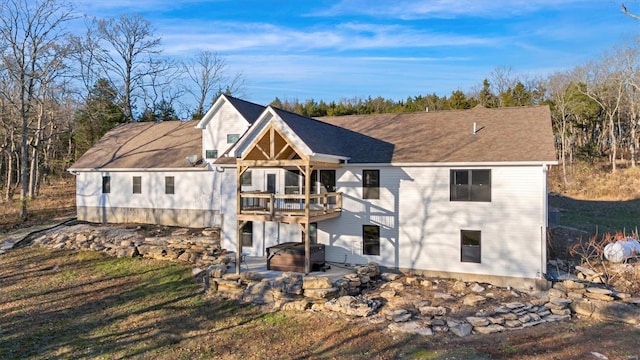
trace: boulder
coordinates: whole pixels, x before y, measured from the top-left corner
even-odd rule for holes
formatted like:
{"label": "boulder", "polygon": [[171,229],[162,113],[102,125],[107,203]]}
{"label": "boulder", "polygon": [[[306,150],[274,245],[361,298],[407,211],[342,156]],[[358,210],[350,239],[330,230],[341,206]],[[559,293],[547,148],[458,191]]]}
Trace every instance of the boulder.
{"label": "boulder", "polygon": [[307,276],[303,278],[303,282],[302,287],[304,290],[309,289],[330,289],[334,287],[328,277],[320,276]]}
{"label": "boulder", "polygon": [[480,327],[489,325],[490,323],[488,319],[483,317],[473,317],[471,316],[466,318],[467,322],[471,324],[474,328],[476,327]]}
{"label": "boulder", "polygon": [[372,301],[362,297],[347,296],[343,296],[326,302],[324,307],[328,310],[343,313],[343,314],[361,317],[366,317],[372,315],[381,304],[378,302]]}
{"label": "boulder", "polygon": [[432,282],[428,280],[422,280],[420,283],[421,286],[425,288],[429,289],[433,287],[433,282]]}
{"label": "boulder", "polygon": [[396,296],[396,291],[394,290],[387,290],[389,291],[384,291],[380,293],[380,296],[383,298],[387,299],[387,300],[392,298]]}
{"label": "boulder", "polygon": [[588,298],[593,299],[605,301],[612,301],[615,299],[610,295],[605,294],[601,293],[587,292],[583,294],[583,296]]}
{"label": "boulder", "polygon": [[264,304],[276,302],[275,301],[273,296],[273,292],[269,291],[272,289],[268,281],[261,282],[257,282],[249,284],[245,290],[242,301],[254,304]]}
{"label": "boulder", "polygon": [[481,334],[490,334],[504,331],[505,329],[502,325],[493,324],[486,326],[474,327],[475,331]]}
{"label": "boulder", "polygon": [[383,273],[380,275],[381,279],[382,279],[386,281],[393,281],[398,279],[402,276],[400,274],[394,273]]}
{"label": "boulder", "polygon": [[450,295],[452,294],[444,293],[437,292],[433,294],[433,297],[437,299],[447,300],[451,300],[454,299],[454,296]]}
{"label": "boulder", "polygon": [[245,281],[246,282],[257,282],[262,280],[263,279],[263,275],[257,272],[251,271],[244,271],[246,272],[241,272],[240,276],[241,280]]}
{"label": "boulder", "polygon": [[410,285],[409,286],[413,285],[417,285],[419,282],[419,278],[418,278],[414,276],[407,276],[409,277],[405,277],[404,281],[406,285]]}
{"label": "boulder", "polygon": [[463,304],[469,306],[476,306],[485,302],[486,298],[480,295],[474,294],[470,294],[466,296],[465,296],[463,300]]}
{"label": "boulder", "polygon": [[462,281],[456,281],[453,286],[453,291],[457,292],[461,292],[461,293],[466,291],[467,287],[466,283]]}
{"label": "boulder", "polygon": [[640,308],[634,305],[621,302],[611,302],[588,299],[586,299],[574,301],[570,306],[573,311],[579,315],[598,320],[622,322],[633,325],[640,325]]}
{"label": "boulder", "polygon": [[422,324],[417,321],[409,321],[411,322],[397,323],[393,323],[389,324],[388,329],[394,332],[399,332],[415,334],[426,336],[432,336],[433,332],[431,328]]}
{"label": "boulder", "polygon": [[432,318],[438,316],[445,316],[447,312],[446,308],[441,306],[435,307],[437,306],[422,306],[418,308],[418,309],[421,315],[424,316]]}
{"label": "boulder", "polygon": [[399,319],[405,315],[410,314],[408,315],[412,315],[405,309],[390,309],[384,311],[384,315],[387,320],[393,321],[395,319],[393,318]]}
{"label": "boulder", "polygon": [[586,290],[589,293],[601,294],[606,295],[611,295],[613,292],[611,290],[603,288],[595,287],[587,287]]}
{"label": "boulder", "polygon": [[120,247],[116,249],[116,256],[119,258],[127,258],[139,256],[139,255],[138,251],[136,247]]}
{"label": "boulder", "polygon": [[305,297],[307,297],[315,299],[331,299],[337,296],[339,289],[337,288],[324,288],[320,289],[306,289],[303,293]]}
{"label": "boulder", "polygon": [[310,308],[311,304],[308,300],[302,299],[303,300],[292,301],[283,303],[281,309],[287,311],[302,311],[306,310]]}
{"label": "boulder", "polygon": [[464,322],[451,321],[447,321],[447,323],[449,330],[457,336],[460,337],[465,337],[471,334],[473,327],[471,324]]}

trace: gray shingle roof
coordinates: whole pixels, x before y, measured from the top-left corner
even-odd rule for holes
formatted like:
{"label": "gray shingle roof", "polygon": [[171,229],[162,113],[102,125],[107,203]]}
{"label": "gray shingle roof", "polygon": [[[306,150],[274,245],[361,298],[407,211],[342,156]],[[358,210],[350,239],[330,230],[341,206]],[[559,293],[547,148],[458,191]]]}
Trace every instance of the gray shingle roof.
{"label": "gray shingle roof", "polygon": [[253,103],[227,95],[225,96],[238,112],[251,124],[255,122],[262,113],[266,107],[258,104]]}
{"label": "gray shingle roof", "polygon": [[391,161],[394,149],[394,145],[379,139],[355,132],[344,127],[340,127],[324,122],[302,116],[297,114],[274,108],[274,110],[282,119],[314,152],[329,155],[344,156],[349,158],[349,162],[368,163],[388,163]]}

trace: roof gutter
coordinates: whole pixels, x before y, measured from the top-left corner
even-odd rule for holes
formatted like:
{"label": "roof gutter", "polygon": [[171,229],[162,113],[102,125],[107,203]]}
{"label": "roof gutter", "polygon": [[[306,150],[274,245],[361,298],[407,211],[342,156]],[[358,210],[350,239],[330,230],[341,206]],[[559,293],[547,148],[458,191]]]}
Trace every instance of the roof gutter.
{"label": "roof gutter", "polygon": [[349,163],[350,166],[366,166],[389,167],[471,167],[494,166],[529,166],[552,165],[557,165],[559,161],[505,161],[503,162],[409,162],[387,163]]}
{"label": "roof gutter", "polygon": [[320,153],[316,153],[314,152],[310,154],[310,157],[318,157],[332,159],[338,160],[338,162],[344,162],[346,163],[349,159],[350,161],[350,157],[335,155],[326,154]]}
{"label": "roof gutter", "polygon": [[81,172],[147,172],[178,172],[205,171],[210,171],[210,166],[203,167],[198,166],[198,167],[169,168],[70,168],[66,170],[73,175],[77,175]]}

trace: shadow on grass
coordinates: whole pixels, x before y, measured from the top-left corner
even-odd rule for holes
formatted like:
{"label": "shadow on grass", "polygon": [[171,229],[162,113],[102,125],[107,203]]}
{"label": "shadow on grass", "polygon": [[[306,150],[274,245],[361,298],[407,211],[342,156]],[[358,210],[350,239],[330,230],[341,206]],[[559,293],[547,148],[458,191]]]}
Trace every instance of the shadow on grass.
{"label": "shadow on grass", "polygon": [[635,232],[640,226],[640,199],[636,199],[623,201],[604,201],[582,200],[555,194],[549,196],[549,205],[551,210],[556,209],[560,212],[559,225],[577,229],[589,233],[591,236],[597,232],[601,234],[607,232],[624,231],[627,233]]}
{"label": "shadow on grass", "polygon": [[[28,248],[11,251],[12,256],[2,255],[0,265],[0,359],[43,358],[94,358],[103,356],[120,358],[145,354],[196,335],[203,320],[222,325],[220,329],[228,329],[243,323],[225,321],[236,319],[240,307],[227,301],[209,302],[203,300],[201,286],[195,283],[188,269],[179,265],[131,259],[116,259],[103,256],[99,253],[89,256],[82,253]],[[252,321],[260,315],[244,317],[244,322]]]}

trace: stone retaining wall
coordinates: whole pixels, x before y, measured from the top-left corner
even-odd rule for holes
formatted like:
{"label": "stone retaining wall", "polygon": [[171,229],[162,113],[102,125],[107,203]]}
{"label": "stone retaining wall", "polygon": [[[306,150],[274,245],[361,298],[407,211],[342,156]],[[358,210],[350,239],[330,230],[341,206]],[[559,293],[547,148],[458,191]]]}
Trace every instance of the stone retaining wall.
{"label": "stone retaining wall", "polygon": [[41,233],[31,241],[32,244],[57,249],[88,250],[103,251],[112,256],[123,257],[144,256],[142,257],[164,260],[185,262],[200,266],[207,266],[220,263],[228,260],[220,257],[219,230],[215,228],[195,229],[180,228],[174,229],[166,229],[169,235],[147,236],[142,235],[139,229],[108,226],[98,226],[87,224],[78,224],[54,229]]}

